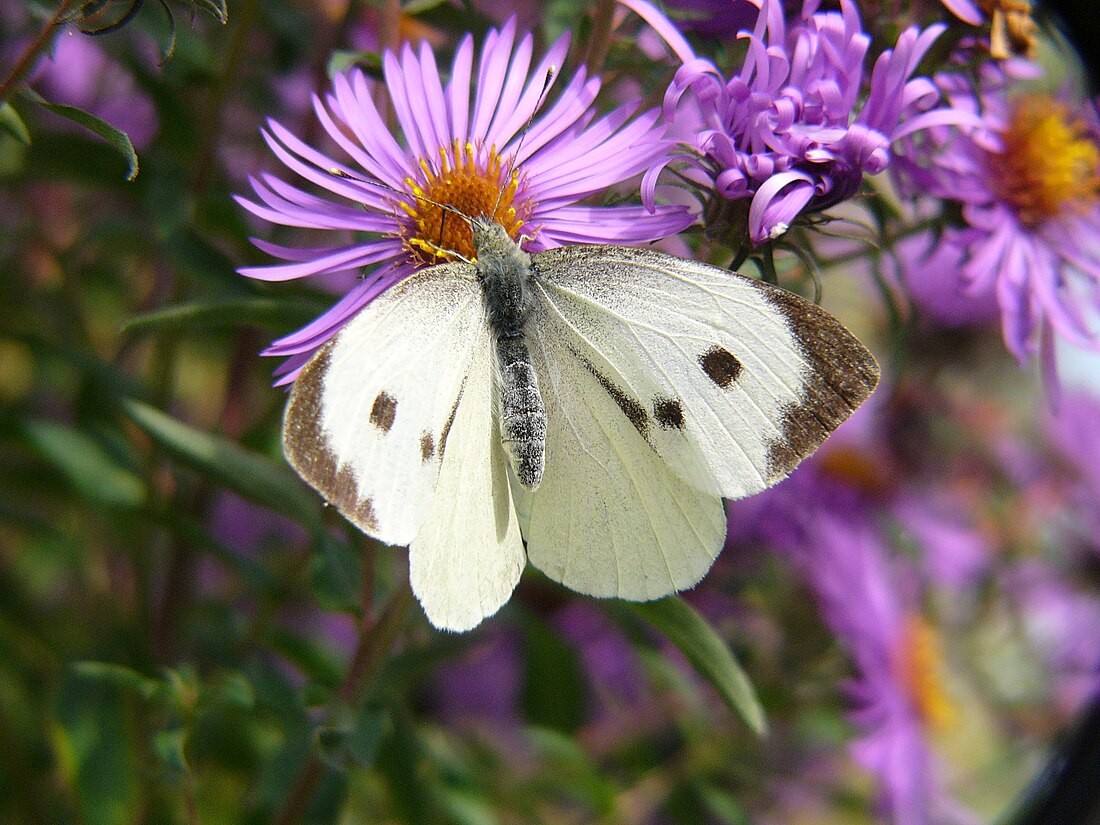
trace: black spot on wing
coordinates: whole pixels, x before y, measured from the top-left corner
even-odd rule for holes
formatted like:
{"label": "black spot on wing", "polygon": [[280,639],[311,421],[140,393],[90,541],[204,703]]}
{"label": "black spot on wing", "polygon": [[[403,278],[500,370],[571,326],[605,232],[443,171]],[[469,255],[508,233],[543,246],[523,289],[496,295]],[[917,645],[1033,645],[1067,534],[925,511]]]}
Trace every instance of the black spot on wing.
{"label": "black spot on wing", "polygon": [[716,345],[700,355],[698,361],[703,370],[712,381],[721,389],[727,389],[739,376],[742,370],[742,364],[737,358],[723,348]]}
{"label": "black spot on wing", "polygon": [[671,429],[682,430],[685,423],[682,403],[676,398],[661,398],[654,398],[653,406],[655,419],[660,426],[665,429]]}
{"label": "black spot on wing", "polygon": [[373,403],[369,417],[370,422],[384,432],[388,432],[392,427],[396,418],[397,400],[384,390],[378,394]]}
{"label": "black spot on wing", "polygon": [[781,479],[818,447],[873,391],[878,381],[879,369],[874,357],[841,323],[819,307],[785,290],[754,281],[771,305],[785,317],[788,327],[795,337],[806,366],[803,376],[804,382],[797,401],[788,404],[782,409],[780,427],[782,435],[770,443],[768,463],[769,480]]}
{"label": "black spot on wing", "polygon": [[321,424],[324,375],[327,371],[330,346],[325,346],[305,366],[295,382],[284,418],[283,435],[284,452],[288,461],[301,477],[315,489],[342,514],[366,532],[373,533],[378,530],[378,523],[371,498],[361,496],[353,473],[348,465],[341,465],[328,443]]}
{"label": "black spot on wing", "polygon": [[636,400],[630,396],[621,388],[604,375],[590,362],[578,353],[575,353],[584,366],[614,401],[630,422],[643,438],[648,440],[649,421],[645,408]]}
{"label": "black spot on wing", "polygon": [[439,441],[439,453],[441,456],[445,453],[448,437],[456,415],[465,387],[465,377],[458,394],[442,430]]}
{"label": "black spot on wing", "polygon": [[420,444],[422,461],[427,462],[431,460],[435,454],[435,442],[432,434],[428,432],[424,432],[421,437]]}

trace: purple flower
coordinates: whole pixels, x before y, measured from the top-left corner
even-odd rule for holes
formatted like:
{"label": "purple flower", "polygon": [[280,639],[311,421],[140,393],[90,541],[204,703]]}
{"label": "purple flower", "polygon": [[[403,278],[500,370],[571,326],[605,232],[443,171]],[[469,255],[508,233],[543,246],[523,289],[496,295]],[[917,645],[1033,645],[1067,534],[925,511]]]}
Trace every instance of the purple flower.
{"label": "purple flower", "polygon": [[937,489],[913,491],[898,496],[889,506],[893,515],[920,550],[923,572],[930,582],[956,588],[972,587],[988,570],[993,554],[991,537],[974,523],[973,514],[980,505],[972,491],[956,489],[944,484],[940,478]]}
{"label": "purple flower", "polygon": [[84,109],[126,133],[138,150],[148,147],[159,128],[155,107],[149,97],[140,90],[131,74],[88,36],[66,31],[57,38],[50,57],[39,64],[31,81],[48,100]]}
{"label": "purple flower", "polygon": [[802,212],[823,210],[854,195],[866,174],[881,173],[891,162],[891,146],[902,137],[933,125],[956,122],[954,113],[937,107],[941,95],[929,79],[912,76],[920,60],[944,28],[941,24],[922,31],[913,27],[903,32],[894,48],[880,53],[868,78],[864,64],[872,38],[864,32],[854,2],[842,0],[840,12],[817,12],[817,0],[806,0],[800,19],[788,28],[780,0],[762,0],[754,31],[740,33],[748,42],[748,54],[739,72],[728,78],[710,61],[696,57],[668,21],[642,0],[622,0],[662,33],[683,63],[665,97],[666,117],[674,118],[682,97],[690,90],[704,121],[690,145],[691,163],[719,199],[747,205],[747,237],[754,245],[779,237]]}
{"label": "purple flower", "polygon": [[974,239],[975,230],[947,227],[936,239],[927,233],[902,239],[894,248],[902,280],[914,302],[926,316],[939,325],[951,328],[988,323],[999,315],[995,296],[991,293],[973,294],[965,288],[961,275],[967,247]]}
{"label": "purple flower", "polygon": [[742,523],[741,536],[766,543],[789,561],[807,585],[829,630],[841,641],[856,671],[847,691],[853,706],[850,717],[860,733],[851,745],[854,758],[875,776],[880,790],[879,801],[893,825],[929,825],[972,821],[947,794],[938,761],[929,743],[929,733],[949,726],[954,710],[943,685],[943,666],[937,632],[922,612],[920,602],[922,586],[918,568],[894,558],[883,526],[882,509],[893,505],[867,474],[859,457],[862,452],[881,465],[870,421],[852,418],[855,426],[846,434],[847,423],[837,430],[837,444],[831,440],[779,485],[747,501],[730,503],[730,524]]}
{"label": "purple flower", "polygon": [[553,620],[560,632],[577,650],[589,680],[591,695],[591,716],[595,719],[613,717],[631,712],[648,694],[637,656],[629,641],[601,610],[588,603],[573,602],[558,611]]}
{"label": "purple flower", "polygon": [[714,38],[733,39],[741,29],[751,27],[756,20],[759,10],[757,5],[751,0],[669,0],[662,5],[673,18],[680,29],[684,31],[696,32]]}
{"label": "purple flower", "polygon": [[433,684],[432,701],[444,719],[452,722],[477,720],[490,724],[497,729],[518,727],[521,722],[521,700],[523,673],[523,658],[522,639],[516,631],[501,625],[495,625],[481,632],[476,642],[458,656],[449,659],[441,665]]}
{"label": "purple flower", "polygon": [[964,22],[974,26],[980,25],[983,21],[983,15],[980,9],[970,0],[941,0],[943,6],[955,16]]}
{"label": "purple flower", "polygon": [[577,205],[580,200],[636,175],[666,158],[670,147],[653,111],[632,119],[632,107],[621,107],[597,119],[592,107],[601,83],[578,69],[556,101],[537,116],[549,70],[563,62],[568,38],[559,38],[534,70],[531,66],[533,40],[528,34],[517,41],[514,20],[499,29],[488,32],[477,66],[470,35],[459,46],[445,87],[427,44],[384,55],[385,84],[405,145],[389,133],[375,104],[372,83],[359,71],[336,77],[333,91],[313,105],[322,125],[351,161],[337,161],[308,146],[273,120],[263,134],[272,150],[288,168],[336,199],[312,194],[269,174],[251,180],[257,200],[237,199],[251,213],[277,224],[324,230],[336,235],[320,248],[291,248],[257,240],[256,245],[287,263],[241,269],[246,276],[275,281],[369,268],[364,278],[326,313],[306,327],[272,344],[264,353],[290,357],[278,370],[288,383],[313,352],[359,309],[417,269],[448,259],[442,249],[474,257],[469,225],[438,208],[445,203],[467,215],[491,215],[532,253],[571,242],[642,243],[676,233],[693,221],[684,207],[600,206]]}
{"label": "purple flower", "polygon": [[909,189],[960,203],[967,230],[951,236],[963,255],[958,282],[968,296],[996,296],[1006,346],[1022,363],[1040,351],[1046,364],[1053,364],[1053,337],[1057,335],[1078,346],[1100,350],[1100,340],[1088,327],[1083,306],[1100,304],[1100,159],[1094,111],[1082,118],[1063,103],[1047,96],[1015,94],[1008,72],[986,65],[977,96],[970,76],[947,75],[936,78],[956,109],[981,116],[981,130],[934,130],[913,146],[906,163],[898,169]]}
{"label": "purple flower", "polygon": [[1082,710],[1086,703],[1100,695],[1100,598],[1074,589],[1052,567],[1032,559],[1005,573],[1006,588],[1015,600],[1025,634],[1032,647],[1044,659],[1056,708],[1063,719],[1069,719]]}

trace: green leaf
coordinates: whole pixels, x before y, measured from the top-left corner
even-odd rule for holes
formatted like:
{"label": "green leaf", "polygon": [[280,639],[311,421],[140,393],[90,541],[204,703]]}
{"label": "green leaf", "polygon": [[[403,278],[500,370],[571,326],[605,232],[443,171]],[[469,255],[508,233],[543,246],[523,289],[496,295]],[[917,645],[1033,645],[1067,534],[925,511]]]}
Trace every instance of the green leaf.
{"label": "green leaf", "polygon": [[55,699],[51,735],[57,775],[63,791],[73,799],[79,809],[78,821],[91,825],[126,825],[142,820],[139,777],[144,771],[139,766],[131,700],[117,686],[96,678],[89,679],[74,669],[66,673]]}
{"label": "green leaf", "polygon": [[65,425],[39,420],[26,420],[20,426],[21,434],[30,448],[61,472],[81,497],[94,503],[113,508],[133,509],[141,506],[146,498],[146,488],[139,476],[120,466],[99,443],[84,433]]}
{"label": "green leaf", "polygon": [[317,551],[311,558],[311,590],[319,605],[326,610],[351,612],[362,608],[362,587],[363,565],[361,553],[326,532],[317,536]]}
{"label": "green leaf", "polygon": [[521,698],[526,718],[531,724],[567,733],[575,731],[583,723],[587,698],[582,667],[576,651],[546,622],[532,613],[523,613],[524,662],[525,667]]}
{"label": "green leaf", "polygon": [[357,67],[366,68],[370,74],[380,71],[381,67],[381,58],[376,52],[357,50],[336,50],[330,56],[327,67],[328,77],[334,77],[347,71],[352,68]]}
{"label": "green leaf", "polygon": [[145,698],[150,698],[157,692],[159,685],[157,680],[150,678],[131,668],[110,662],[83,660],[72,663],[72,669],[75,674],[85,679],[127,690],[131,690]]}
{"label": "green leaf", "polygon": [[123,332],[170,332],[251,325],[278,330],[289,329],[303,326],[319,314],[315,305],[268,298],[249,298],[245,299],[199,301],[169,306],[131,317],[123,325]]}
{"label": "green leaf", "polygon": [[153,748],[160,761],[171,773],[175,777],[180,777],[188,772],[185,751],[187,739],[187,732],[182,728],[175,727],[169,729],[156,731],[153,737]]}
{"label": "green leaf", "polygon": [[540,785],[549,788],[555,788],[566,798],[591,808],[597,814],[593,819],[597,821],[614,821],[612,814],[617,806],[618,789],[614,781],[608,778],[597,765],[590,754],[575,736],[544,728],[526,727],[525,736],[543,769]]}
{"label": "green leaf", "polygon": [[766,733],[767,725],[763,709],[752,685],[725,642],[693,607],[676,595],[659,600],[641,603],[623,603],[626,607],[660,632],[681,651],[695,670],[717,690],[730,709],[739,714],[753,731],[761,736]]}
{"label": "green leaf", "polygon": [[341,705],[334,709],[329,720],[317,728],[314,735],[317,753],[327,764],[338,770],[367,766],[373,763],[377,756],[381,742],[386,731],[387,713],[383,708],[369,705],[357,711],[350,707]]}
{"label": "green leaf", "polygon": [[502,820],[491,803],[478,794],[468,790],[442,787],[436,791],[435,801],[446,813],[448,819],[458,825],[500,825]]}
{"label": "green leaf", "polygon": [[122,404],[124,411],[153,441],[178,460],[209,475],[228,488],[253,501],[278,511],[310,528],[317,529],[321,523],[321,509],[318,501],[286,467],[262,455],[245,449],[235,443],[192,427],[148,405],[132,400],[125,400]]}
{"label": "green leaf", "polygon": [[31,89],[24,89],[19,93],[22,97],[61,117],[65,118],[96,134],[123,155],[128,164],[127,180],[131,181],[135,179],[139,170],[137,154],[130,139],[126,133],[103,120],[79,108],[67,105],[48,102]]}
{"label": "green leaf", "polygon": [[31,144],[31,136],[26,126],[14,108],[6,102],[0,106],[0,130],[8,133],[25,145]]}
{"label": "green leaf", "polygon": [[201,11],[205,11],[215,17],[224,25],[228,23],[228,12],[226,3],[222,0],[190,0],[192,6]]}
{"label": "green leaf", "polygon": [[218,705],[226,705],[243,709],[248,709],[254,706],[256,699],[254,688],[249,680],[244,674],[237,671],[229,671],[221,674],[209,685],[203,688],[202,702]]}

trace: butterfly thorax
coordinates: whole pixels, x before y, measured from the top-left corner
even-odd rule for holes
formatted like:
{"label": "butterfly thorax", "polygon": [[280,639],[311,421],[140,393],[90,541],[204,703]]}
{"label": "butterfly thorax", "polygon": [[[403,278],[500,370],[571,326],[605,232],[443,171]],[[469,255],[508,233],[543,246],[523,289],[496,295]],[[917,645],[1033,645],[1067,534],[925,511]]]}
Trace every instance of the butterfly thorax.
{"label": "butterfly thorax", "polygon": [[519,482],[532,491],[538,486],[543,474],[546,430],[546,414],[525,338],[525,324],[536,302],[532,287],[531,259],[499,224],[484,218],[471,221],[477,255],[477,273],[482,286],[489,326],[494,339],[498,382],[498,407],[502,442],[509,455],[512,468]]}

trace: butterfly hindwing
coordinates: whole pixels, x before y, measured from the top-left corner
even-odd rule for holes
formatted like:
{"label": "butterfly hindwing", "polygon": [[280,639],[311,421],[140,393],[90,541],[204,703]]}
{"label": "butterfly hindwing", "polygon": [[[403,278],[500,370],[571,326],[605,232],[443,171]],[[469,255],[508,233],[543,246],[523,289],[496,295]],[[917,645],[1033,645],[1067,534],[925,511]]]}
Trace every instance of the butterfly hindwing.
{"label": "butterfly hindwing", "polygon": [[470,629],[495,612],[509,598],[519,579],[526,560],[508,480],[508,469],[495,408],[492,353],[487,346],[475,353],[463,386],[460,399],[442,451],[442,461],[434,497],[425,521],[410,546],[410,582],[432,625],[457,632]]}
{"label": "butterfly hindwing", "polygon": [[592,373],[600,375],[639,436],[685,480],[698,490],[732,499],[754,494],[780,479],[809,454],[869,395],[877,380],[877,365],[868,351],[827,312],[784,290],[706,265],[647,250],[608,246],[572,246],[544,251],[533,258],[534,283],[546,308],[542,334],[562,338],[561,348],[575,353]]}
{"label": "butterfly hindwing", "polygon": [[546,322],[547,306],[538,306],[530,322],[528,342],[547,413],[546,463],[541,485],[532,493],[515,484],[530,561],[552,578],[577,591],[597,596],[649,601],[695,584],[709,569],[722,546],[725,534],[725,515],[720,498],[692,489],[651,449],[632,425],[602,376]]}
{"label": "butterfly hindwing", "polygon": [[295,470],[343,514],[371,536],[390,544],[409,544],[417,534],[428,513],[439,474],[442,451],[457,414],[463,384],[475,358],[486,358],[491,346],[480,290],[472,265],[450,264],[425,269],[382,294],[345,325],[303,368],[295,382],[284,420],[284,452]]}

